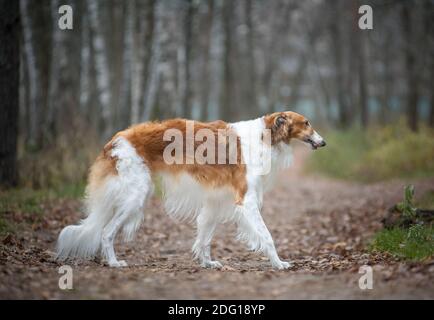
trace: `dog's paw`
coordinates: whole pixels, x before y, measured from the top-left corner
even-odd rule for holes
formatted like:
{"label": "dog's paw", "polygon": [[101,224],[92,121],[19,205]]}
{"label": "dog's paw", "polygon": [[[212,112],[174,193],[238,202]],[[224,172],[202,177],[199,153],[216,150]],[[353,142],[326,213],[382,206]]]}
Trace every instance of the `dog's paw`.
{"label": "dog's paw", "polygon": [[121,261],[117,261],[109,262],[109,266],[115,268],[127,267],[128,265],[125,260],[119,260]]}
{"label": "dog's paw", "polygon": [[218,261],[206,261],[201,264],[203,266],[201,267],[208,268],[219,269],[223,267],[223,265]]}
{"label": "dog's paw", "polygon": [[274,268],[281,270],[288,269],[294,266],[293,265],[293,264],[289,262],[283,261],[279,261],[278,263],[274,264],[273,265]]}
{"label": "dog's paw", "polygon": [[126,261],[124,260],[120,260],[119,263],[121,267],[127,267],[128,265]]}

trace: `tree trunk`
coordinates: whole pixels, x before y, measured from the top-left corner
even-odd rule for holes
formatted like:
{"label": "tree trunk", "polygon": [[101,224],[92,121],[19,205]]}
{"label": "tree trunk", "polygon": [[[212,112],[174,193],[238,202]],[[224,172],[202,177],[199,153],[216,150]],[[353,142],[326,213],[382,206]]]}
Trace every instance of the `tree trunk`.
{"label": "tree trunk", "polygon": [[92,105],[90,104],[91,88],[91,83],[90,79],[91,75],[91,48],[90,44],[91,38],[90,39],[89,21],[88,14],[86,9],[84,6],[82,15],[80,18],[80,22],[82,26],[82,30],[81,59],[80,88],[80,109],[82,114],[86,115],[86,119],[88,123],[91,123],[91,116]]}
{"label": "tree trunk", "polygon": [[381,76],[378,81],[382,84],[382,89],[380,101],[381,102],[380,109],[379,120],[380,124],[384,125],[387,123],[390,112],[390,102],[392,90],[393,82],[393,78],[391,68],[391,59],[392,61],[391,49],[392,43],[390,34],[386,34],[384,44],[381,49],[381,58],[383,66],[383,71]]}
{"label": "tree trunk", "polygon": [[[306,20],[306,32],[308,47],[308,51],[307,55],[310,56],[313,61],[315,68],[318,81],[318,85],[321,91],[324,103],[324,107],[321,113],[323,113],[323,119],[331,123],[333,118],[331,112],[331,99],[329,89],[326,83],[325,77],[323,75],[321,71],[321,67],[317,51],[316,44],[318,38],[321,34],[315,30],[318,30],[317,23],[312,25],[311,26],[308,20]],[[309,59],[305,56],[306,61]]]}
{"label": "tree trunk", "polygon": [[113,133],[111,118],[112,116],[112,108],[111,104],[112,100],[110,89],[110,69],[108,59],[108,51],[107,40],[103,31],[104,24],[102,24],[101,13],[104,1],[91,0],[93,1],[86,1],[88,11],[90,20],[90,26],[92,34],[92,42],[94,53],[96,77],[99,103],[101,108],[101,112],[104,126],[103,133],[103,139],[105,139]]}
{"label": "tree trunk", "polygon": [[409,128],[413,131],[418,131],[418,105],[419,99],[418,76],[416,73],[416,60],[414,50],[413,32],[411,14],[409,4],[403,3],[401,12],[404,37],[404,43],[406,78],[407,89],[406,104],[407,121]]}
{"label": "tree trunk", "polygon": [[23,36],[24,53],[26,68],[29,78],[29,85],[28,89],[30,113],[28,115],[29,125],[26,129],[25,136],[25,143],[26,147],[34,151],[42,149],[46,143],[47,139],[52,136],[51,127],[47,121],[49,97],[50,76],[49,78],[52,57],[51,51],[46,48],[51,48],[52,44],[51,18],[49,0],[40,1],[40,2],[21,0],[20,5]]}
{"label": "tree trunk", "polygon": [[120,115],[122,127],[126,127],[132,119],[131,108],[132,72],[133,74],[133,55],[132,51],[134,39],[134,29],[135,1],[131,0],[124,4],[126,8],[124,14],[124,33],[123,42],[124,52],[123,57],[122,78],[119,102],[119,109],[122,115]]}
{"label": "tree trunk", "polygon": [[367,84],[365,66],[366,66],[364,50],[363,49],[363,43],[359,55],[358,63],[359,89],[359,103],[360,107],[361,123],[362,127],[367,128],[369,123],[369,113],[368,104],[367,97],[368,99]]}
{"label": "tree trunk", "polygon": [[367,88],[366,61],[366,49],[367,43],[365,35],[367,31],[360,30],[358,26],[359,15],[357,13],[357,9],[360,5],[359,0],[354,0],[352,5],[353,19],[353,34],[357,68],[359,91],[359,97],[358,101],[360,113],[360,121],[363,128],[367,127],[369,123],[368,96]]}
{"label": "tree trunk", "polygon": [[53,28],[53,57],[52,72],[50,81],[51,83],[50,108],[54,114],[52,115],[56,130],[56,134],[59,136],[66,133],[70,133],[77,129],[80,100],[81,59],[81,41],[82,37],[81,30],[81,23],[74,23],[74,31],[77,35],[72,36],[72,30],[60,30],[57,25],[58,17],[58,8],[63,4],[68,4],[73,8],[74,18],[81,17],[82,7],[82,0],[70,0],[68,1],[52,0]]}
{"label": "tree trunk", "polygon": [[431,1],[427,1],[425,4],[425,19],[426,23],[425,24],[427,33],[428,49],[428,65],[430,69],[429,77],[428,81],[428,90],[430,93],[429,101],[430,105],[428,124],[431,128],[434,128],[434,26],[432,22],[434,18],[434,3]]}
{"label": "tree trunk", "polygon": [[18,182],[17,157],[17,145],[18,125],[19,103],[19,34],[20,26],[19,1],[0,0],[0,40],[0,99],[2,107],[2,114],[0,118],[0,135],[1,139],[0,146],[0,186],[5,188],[16,186]]}
{"label": "tree trunk", "polygon": [[142,34],[142,26],[141,22],[139,18],[139,3],[135,0],[131,0],[129,4],[132,13],[130,17],[133,28],[132,55],[132,69],[131,102],[131,118],[130,122],[133,124],[138,123],[140,119],[140,94],[142,89],[143,71],[143,62],[142,43],[141,39],[143,35]]}
{"label": "tree trunk", "polygon": [[192,115],[192,88],[191,69],[193,49],[193,20],[195,16],[195,5],[193,0],[186,0],[187,11],[185,16],[184,25],[184,30],[185,40],[184,45],[185,67],[185,90],[183,98],[183,104],[184,116],[189,119]]}
{"label": "tree trunk", "polygon": [[[431,72],[430,79],[431,77],[430,84],[431,87],[430,92],[430,105],[429,122],[429,126],[432,128],[434,128],[434,62],[431,67]],[[433,59],[432,56],[431,59]]]}
{"label": "tree trunk", "polygon": [[146,121],[150,119],[152,115],[153,109],[155,106],[158,95],[158,91],[160,80],[160,71],[158,67],[160,62],[161,48],[161,42],[160,35],[162,27],[162,23],[160,15],[160,8],[161,4],[154,1],[153,0],[150,9],[150,13],[152,17],[152,25],[149,26],[149,32],[151,32],[150,39],[150,50],[148,62],[146,70],[147,70],[147,75],[146,85],[143,103],[142,121]]}
{"label": "tree trunk", "polygon": [[223,20],[224,46],[223,79],[220,108],[221,112],[220,116],[222,119],[227,121],[231,119],[232,112],[235,110],[234,101],[233,83],[234,77],[232,65],[233,48],[233,44],[232,35],[234,32],[233,24],[233,20],[234,2],[230,0],[225,0],[223,6],[223,14],[222,12]]}
{"label": "tree trunk", "polygon": [[258,116],[260,111],[258,107],[257,101],[256,90],[257,86],[256,71],[256,66],[254,52],[255,47],[254,44],[255,32],[253,20],[253,15],[252,0],[245,0],[245,4],[246,26],[248,31],[246,39],[247,41],[247,76],[245,81],[247,85],[246,96],[246,102],[248,107],[248,111],[254,114],[255,117]]}
{"label": "tree trunk", "polygon": [[29,131],[27,136],[26,147],[32,150],[37,150],[41,148],[42,139],[41,134],[41,123],[40,119],[43,114],[41,106],[42,103],[41,96],[42,91],[40,85],[41,82],[39,66],[36,55],[36,49],[35,30],[32,21],[32,15],[34,15],[34,9],[30,1],[22,0],[20,2],[22,22],[22,28],[24,39],[24,47],[25,57],[29,78],[29,127],[26,129]]}
{"label": "tree trunk", "polygon": [[430,90],[430,99],[429,97],[430,106],[429,121],[428,123],[431,128],[434,128],[434,55],[433,57],[434,51],[430,58],[431,59],[430,76],[430,81],[429,86],[431,87]]}
{"label": "tree trunk", "polygon": [[[348,108],[345,95],[344,72],[342,52],[342,49],[344,45],[341,32],[341,21],[339,16],[334,16],[334,21],[333,21],[330,29],[332,41],[332,49],[334,62],[335,72],[335,78],[337,94],[338,112],[338,125],[341,127],[347,127],[349,123],[349,108]],[[334,8],[337,13],[344,9],[342,9],[341,1],[333,1]]]}
{"label": "tree trunk", "polygon": [[203,121],[207,121],[209,117],[209,101],[211,81],[210,68],[210,62],[212,32],[214,17],[214,0],[210,0],[208,3],[208,11],[206,16],[206,20],[205,35],[203,47],[204,53],[202,64],[201,75],[201,107],[202,111],[201,114],[201,118]]}
{"label": "tree trunk", "polygon": [[109,31],[110,56],[109,63],[111,70],[110,76],[111,82],[111,99],[112,97],[111,105],[113,109],[111,122],[113,131],[117,131],[122,128],[123,128],[121,120],[122,109],[120,109],[120,104],[123,76],[122,78],[124,63],[124,55],[127,49],[123,46],[124,42],[124,21],[125,16],[124,13],[127,2],[123,1],[113,0],[109,8],[110,10],[110,22],[106,22],[110,26]]}
{"label": "tree trunk", "polygon": [[288,100],[288,105],[292,108],[296,108],[297,105],[300,99],[300,87],[302,84],[306,73],[307,63],[308,65],[307,53],[303,52],[302,52],[300,57],[299,60],[297,70],[292,78],[293,78],[291,82],[291,94],[289,99]]}
{"label": "tree trunk", "polygon": [[266,106],[270,113],[275,111],[276,97],[275,93],[280,86],[279,80],[281,71],[279,67],[280,61],[282,58],[286,45],[283,44],[282,35],[289,34],[289,29],[291,22],[292,14],[297,6],[294,2],[289,1],[287,2],[282,2],[277,4],[274,9],[276,17],[273,17],[271,23],[271,30],[270,40],[268,44],[267,58],[265,64],[264,77],[263,75],[262,85],[264,88],[263,98],[265,96]]}

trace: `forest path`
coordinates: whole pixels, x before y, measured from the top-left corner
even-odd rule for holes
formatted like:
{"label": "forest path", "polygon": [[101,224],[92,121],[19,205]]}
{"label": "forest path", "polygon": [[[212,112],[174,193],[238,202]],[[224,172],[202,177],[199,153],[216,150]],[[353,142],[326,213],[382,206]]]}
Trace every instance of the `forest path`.
{"label": "forest path", "polygon": [[[259,254],[248,252],[244,245],[234,240],[235,227],[231,225],[220,226],[213,242],[212,255],[224,264],[223,270],[205,270],[192,261],[190,249],[194,238],[194,228],[187,224],[176,223],[164,214],[160,200],[153,198],[146,213],[144,223],[135,241],[131,243],[117,245],[118,258],[127,260],[129,268],[113,269],[101,265],[96,261],[69,264],[73,267],[73,290],[65,291],[58,288],[58,269],[60,265],[50,259],[59,230],[67,224],[76,223],[81,215],[79,201],[61,201],[45,205],[43,218],[29,229],[4,239],[0,251],[0,298],[56,298],[185,299],[252,299],[385,298],[434,298],[434,260],[423,264],[403,262],[384,254],[371,253],[365,249],[375,231],[381,228],[381,219],[389,207],[402,198],[404,181],[395,181],[365,185],[309,175],[303,175],[301,168],[308,152],[297,149],[294,166],[282,175],[274,190],[267,194],[264,203],[263,215],[273,237],[280,256],[284,259],[293,261],[295,267],[290,270],[277,271],[270,268],[268,261]],[[372,290],[361,290],[358,285],[360,276],[359,267],[366,264],[373,266],[374,281]],[[417,194],[434,188],[434,178],[410,182],[415,183]]]}

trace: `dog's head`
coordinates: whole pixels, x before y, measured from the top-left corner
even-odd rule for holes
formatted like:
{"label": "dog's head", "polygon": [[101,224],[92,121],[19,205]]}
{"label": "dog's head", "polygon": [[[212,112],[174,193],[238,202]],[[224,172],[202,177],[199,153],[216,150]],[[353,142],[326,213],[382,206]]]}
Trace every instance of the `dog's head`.
{"label": "dog's head", "polygon": [[320,147],[324,147],[326,144],[325,140],[314,130],[309,121],[304,116],[294,112],[288,111],[284,112],[278,112],[264,116],[264,120],[266,125],[266,128],[271,130],[271,140],[272,144],[276,144],[282,142],[289,144],[292,139],[297,139],[310,145],[315,150]]}

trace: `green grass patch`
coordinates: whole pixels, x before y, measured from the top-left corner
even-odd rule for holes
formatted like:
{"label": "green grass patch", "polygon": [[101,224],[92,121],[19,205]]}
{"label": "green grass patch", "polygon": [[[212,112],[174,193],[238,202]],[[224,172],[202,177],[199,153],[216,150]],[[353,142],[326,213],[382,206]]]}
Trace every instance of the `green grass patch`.
{"label": "green grass patch", "polygon": [[8,221],[3,217],[0,214],[0,236],[2,236],[9,233],[14,233],[15,229],[14,225]]}
{"label": "green grass patch", "polygon": [[420,224],[412,226],[408,229],[399,228],[385,229],[377,233],[371,245],[371,250],[376,251],[388,252],[395,256],[409,260],[418,261],[434,256],[434,226],[418,225]]}
{"label": "green grass patch", "polygon": [[364,182],[370,182],[398,178],[413,178],[434,176],[434,130],[422,126],[418,133],[410,132],[402,121],[397,124],[363,130],[357,128],[344,131],[334,131],[324,134],[328,146],[314,153],[308,163],[308,169],[333,177]]}
{"label": "green grass patch", "polygon": [[43,207],[44,202],[52,201],[58,199],[75,199],[83,197],[85,186],[83,182],[79,184],[68,184],[60,188],[41,189],[37,190],[29,188],[12,189],[5,191],[0,191],[0,237],[8,233],[14,233],[18,226],[16,222],[13,218],[13,213],[18,213],[22,214],[26,217],[30,217],[32,221],[36,221],[42,217],[44,208]]}
{"label": "green grass patch", "polygon": [[423,220],[423,218],[418,218],[417,213],[417,207],[427,209],[434,207],[434,191],[427,192],[417,201],[413,201],[415,190],[413,185],[407,185],[404,190],[403,201],[396,204],[395,208],[400,214],[401,219],[407,219],[411,223],[408,228],[401,224],[397,224],[392,228],[387,228],[377,233],[374,238],[371,244],[371,250],[376,251],[381,251],[390,253],[395,256],[406,259],[418,261],[434,256],[434,229],[431,220]]}
{"label": "green grass patch", "polygon": [[39,190],[38,191],[30,189],[13,189],[15,190],[10,190],[0,193],[0,212],[18,211],[30,213],[35,213],[39,214],[42,213],[42,209],[40,206],[41,202],[47,198],[45,191]]}
{"label": "green grass patch", "polygon": [[57,189],[43,189],[37,190],[29,188],[22,188],[9,190],[0,192],[0,212],[18,210],[23,212],[36,213],[42,213],[41,202],[62,198],[76,199],[82,197],[84,193],[85,184],[76,184],[74,185],[66,185]]}

